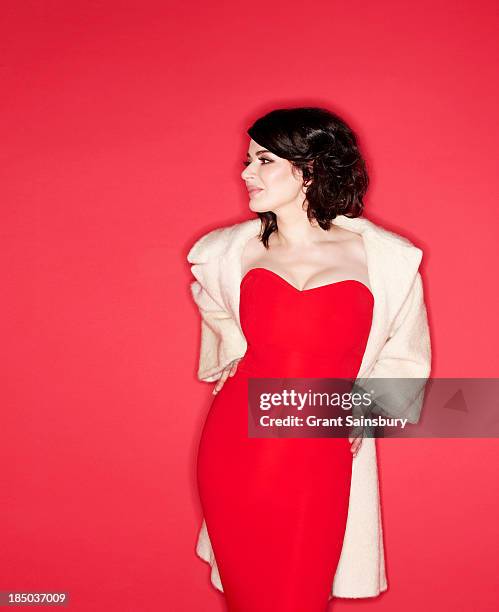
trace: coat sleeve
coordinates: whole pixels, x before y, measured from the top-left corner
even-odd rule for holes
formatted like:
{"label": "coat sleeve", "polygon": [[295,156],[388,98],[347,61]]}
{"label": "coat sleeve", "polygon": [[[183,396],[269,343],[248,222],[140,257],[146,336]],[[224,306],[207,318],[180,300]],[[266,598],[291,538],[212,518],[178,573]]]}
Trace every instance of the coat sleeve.
{"label": "coat sleeve", "polygon": [[197,280],[191,283],[191,293],[201,315],[201,334],[199,362],[197,375],[200,381],[211,382],[218,380],[221,376],[222,371],[231,361],[244,355],[246,347],[246,342],[234,318],[217,302],[210,296],[205,288]]}
{"label": "coat sleeve", "polygon": [[373,390],[375,403],[372,412],[387,416],[407,418],[410,423],[418,423],[424,399],[424,391],[431,369],[431,343],[421,275],[418,271],[410,291],[398,314],[395,318],[389,335],[369,376],[360,383],[364,390]]}

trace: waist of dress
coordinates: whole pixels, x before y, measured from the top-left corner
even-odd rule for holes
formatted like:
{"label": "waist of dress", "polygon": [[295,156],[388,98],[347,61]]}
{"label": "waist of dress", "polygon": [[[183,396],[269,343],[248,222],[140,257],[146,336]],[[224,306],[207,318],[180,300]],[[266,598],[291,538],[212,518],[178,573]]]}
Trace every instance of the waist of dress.
{"label": "waist of dress", "polygon": [[239,362],[237,371],[248,376],[264,378],[338,378],[355,379],[359,364],[352,363],[349,359],[337,359],[329,353],[314,353],[298,351],[262,351],[248,350]]}

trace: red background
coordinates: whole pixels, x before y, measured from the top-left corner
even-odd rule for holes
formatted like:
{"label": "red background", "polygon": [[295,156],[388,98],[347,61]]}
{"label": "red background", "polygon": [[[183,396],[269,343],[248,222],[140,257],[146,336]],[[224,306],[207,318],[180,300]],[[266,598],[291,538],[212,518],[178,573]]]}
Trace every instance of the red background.
{"label": "red background", "polygon": [[[185,255],[202,232],[252,217],[240,174],[248,140],[245,130],[258,115],[278,106],[324,105],[341,114],[359,134],[372,179],[366,202],[365,216],[410,239],[424,250],[422,269],[433,343],[433,376],[498,377],[497,184],[497,3],[492,0],[337,2],[238,2],[62,1],[2,2],[1,98],[2,136],[1,188],[3,385],[1,463],[1,547],[0,590],[69,591],[72,611],[224,610],[223,598],[209,583],[209,568],[194,552],[201,516],[195,481],[195,458],[200,431],[210,402],[212,384],[196,382],[200,319],[188,291],[192,279]],[[489,610],[497,608],[497,440],[427,440],[378,441],[389,591],[375,600],[334,600],[337,610]]]}

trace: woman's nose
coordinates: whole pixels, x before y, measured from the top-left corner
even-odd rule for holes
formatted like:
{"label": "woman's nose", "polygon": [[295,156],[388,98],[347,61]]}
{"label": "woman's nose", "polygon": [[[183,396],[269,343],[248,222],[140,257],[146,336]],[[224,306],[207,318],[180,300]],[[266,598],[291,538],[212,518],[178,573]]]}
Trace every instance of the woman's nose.
{"label": "woman's nose", "polygon": [[249,166],[245,168],[244,169],[241,174],[241,177],[245,180],[249,179],[250,177],[254,176],[254,172]]}

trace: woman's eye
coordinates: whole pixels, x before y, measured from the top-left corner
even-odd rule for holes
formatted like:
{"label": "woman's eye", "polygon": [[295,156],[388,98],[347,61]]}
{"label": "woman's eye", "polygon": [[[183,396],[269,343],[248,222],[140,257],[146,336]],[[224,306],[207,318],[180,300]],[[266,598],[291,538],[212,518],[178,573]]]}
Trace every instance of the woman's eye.
{"label": "woman's eye", "polygon": [[[257,158],[261,161],[265,161],[271,163],[272,160],[266,159],[268,158],[261,157],[259,158]],[[244,161],[243,164],[243,166],[247,166],[251,163],[248,161]],[[267,165],[265,164],[264,164],[262,165]]]}

